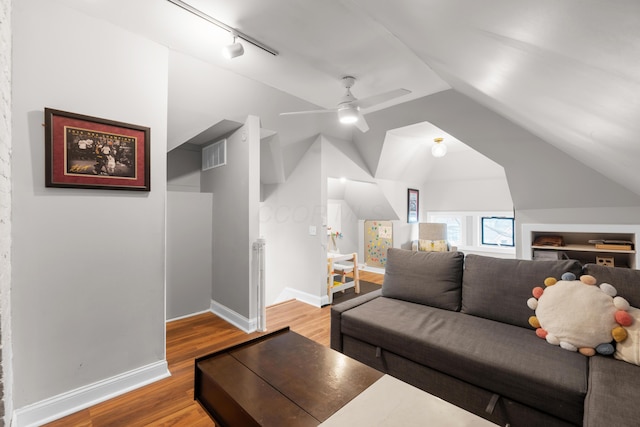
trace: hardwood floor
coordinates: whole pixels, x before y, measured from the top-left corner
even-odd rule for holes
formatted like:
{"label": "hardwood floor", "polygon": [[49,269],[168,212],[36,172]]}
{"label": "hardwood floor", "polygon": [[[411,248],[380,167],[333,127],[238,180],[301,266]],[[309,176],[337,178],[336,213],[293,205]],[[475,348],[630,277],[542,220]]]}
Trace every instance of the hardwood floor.
{"label": "hardwood floor", "polygon": [[[360,270],[359,272],[359,276],[360,280],[362,280],[377,284],[382,285],[384,276],[383,274],[376,273]],[[347,276],[352,277],[352,273]]]}
{"label": "hardwood floor", "polygon": [[[167,323],[166,332],[167,349],[166,355],[171,377],[162,380],[83,410],[48,424],[47,427],[147,426],[186,426],[190,427],[215,426],[210,418],[193,398],[194,359],[260,335],[259,333],[247,334],[211,313],[205,313],[199,315]],[[270,332],[288,325],[294,331],[329,347],[330,327],[330,306],[319,308],[294,300],[267,307],[267,327]],[[360,279],[381,284],[383,276],[375,273],[360,271]]]}

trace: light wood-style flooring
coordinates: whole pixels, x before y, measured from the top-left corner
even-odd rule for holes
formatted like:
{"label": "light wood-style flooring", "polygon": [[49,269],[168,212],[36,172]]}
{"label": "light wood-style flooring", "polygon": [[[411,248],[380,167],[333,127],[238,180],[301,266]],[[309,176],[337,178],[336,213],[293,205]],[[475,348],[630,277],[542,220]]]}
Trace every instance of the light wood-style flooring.
{"label": "light wood-style flooring", "polygon": [[[194,359],[255,337],[258,333],[246,334],[210,312],[198,315],[167,323],[166,332],[166,355],[171,377],[162,380],[83,410],[48,424],[47,427],[148,426],[183,426],[187,427],[216,426],[210,418],[193,398]],[[329,347],[330,331],[330,306],[319,308],[293,300],[267,307],[267,329],[271,331],[288,326],[294,331]],[[360,271],[360,280],[381,284],[383,276],[375,273]]]}

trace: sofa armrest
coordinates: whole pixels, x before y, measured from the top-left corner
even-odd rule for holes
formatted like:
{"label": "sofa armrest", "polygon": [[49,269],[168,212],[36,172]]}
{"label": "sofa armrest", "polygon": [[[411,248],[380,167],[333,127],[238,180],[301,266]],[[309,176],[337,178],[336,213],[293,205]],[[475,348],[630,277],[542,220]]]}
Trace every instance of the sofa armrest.
{"label": "sofa armrest", "polygon": [[595,355],[589,359],[589,375],[588,390],[585,400],[585,413],[583,427],[616,426],[628,426],[637,425],[640,418],[640,406],[638,405],[637,394],[640,387],[640,367],[614,358]]}
{"label": "sofa armrest", "polygon": [[379,289],[349,300],[340,303],[331,307],[331,318],[330,341],[330,345],[332,349],[342,352],[342,343],[341,320],[342,313],[343,313],[358,306],[366,303],[381,296],[381,289]]}

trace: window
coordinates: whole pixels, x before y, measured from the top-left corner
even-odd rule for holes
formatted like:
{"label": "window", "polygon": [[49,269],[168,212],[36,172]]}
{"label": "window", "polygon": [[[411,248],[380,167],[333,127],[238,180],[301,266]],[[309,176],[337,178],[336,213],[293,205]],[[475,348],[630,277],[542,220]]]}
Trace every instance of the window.
{"label": "window", "polygon": [[427,222],[447,223],[448,240],[450,245],[465,253],[488,254],[501,257],[510,258],[515,257],[515,223],[513,211],[434,211],[426,213]]}
{"label": "window", "polygon": [[466,240],[465,217],[461,215],[444,213],[442,214],[434,214],[428,216],[428,221],[438,223],[447,223],[447,240],[451,246],[461,246],[466,244]]}
{"label": "window", "polygon": [[514,247],[514,218],[506,217],[487,217],[483,216],[481,219],[481,244],[484,245],[503,246]]}

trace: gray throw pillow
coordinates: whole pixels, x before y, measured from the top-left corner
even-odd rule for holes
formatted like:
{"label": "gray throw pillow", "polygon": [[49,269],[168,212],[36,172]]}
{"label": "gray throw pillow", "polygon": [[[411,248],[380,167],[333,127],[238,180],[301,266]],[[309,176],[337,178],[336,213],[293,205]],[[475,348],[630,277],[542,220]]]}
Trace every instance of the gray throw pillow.
{"label": "gray throw pillow", "polygon": [[461,284],[464,254],[460,252],[416,252],[400,249],[389,249],[387,253],[387,261],[382,289],[382,296],[403,300],[455,311],[460,310]]}
{"label": "gray throw pillow", "polygon": [[518,326],[531,328],[527,320],[535,313],[527,305],[527,300],[532,297],[533,287],[540,286],[544,287],[544,278],[553,277],[559,280],[564,272],[573,272],[578,278],[581,274],[582,266],[577,260],[546,261],[536,260],[503,259],[470,254],[466,256],[462,290],[462,312],[469,314]]}
{"label": "gray throw pillow", "polygon": [[618,267],[610,267],[594,264],[585,264],[585,274],[591,275],[597,279],[597,285],[604,283],[608,283],[616,288],[618,295],[624,297],[632,307],[640,308],[640,270]]}

